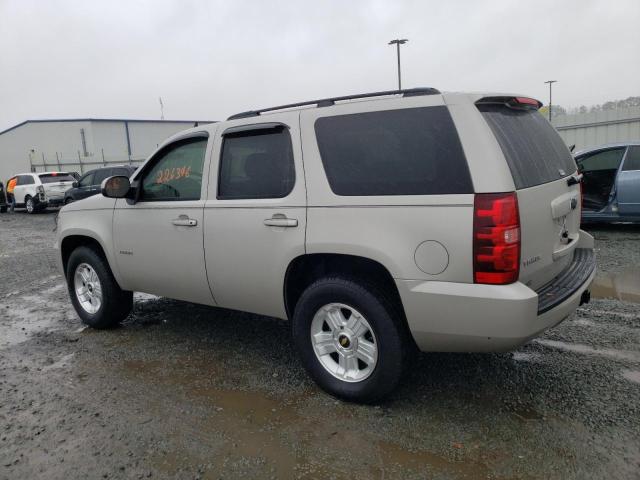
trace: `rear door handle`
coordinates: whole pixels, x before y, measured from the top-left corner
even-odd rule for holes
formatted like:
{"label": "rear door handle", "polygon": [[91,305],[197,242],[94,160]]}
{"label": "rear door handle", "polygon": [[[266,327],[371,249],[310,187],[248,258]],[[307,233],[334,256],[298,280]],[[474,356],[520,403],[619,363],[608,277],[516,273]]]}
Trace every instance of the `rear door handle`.
{"label": "rear door handle", "polygon": [[185,215],[181,215],[176,219],[172,219],[172,224],[176,226],[185,226],[190,227],[197,226],[197,222],[198,223],[196,219],[192,219]]}
{"label": "rear door handle", "polygon": [[272,218],[265,219],[263,223],[267,226],[282,227],[298,227],[298,219],[291,219],[282,214],[274,214]]}

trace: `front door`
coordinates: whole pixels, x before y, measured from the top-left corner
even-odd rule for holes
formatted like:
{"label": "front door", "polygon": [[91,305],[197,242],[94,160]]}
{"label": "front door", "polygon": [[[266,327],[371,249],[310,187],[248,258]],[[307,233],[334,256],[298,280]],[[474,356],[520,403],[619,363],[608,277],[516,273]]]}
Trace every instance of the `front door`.
{"label": "front door", "polygon": [[79,179],[78,183],[78,187],[74,188],[73,195],[75,198],[75,200],[80,200],[88,197],[92,195],[92,191],[94,184],[95,172],[95,170],[89,172]]}
{"label": "front door", "polygon": [[204,194],[206,187],[203,183],[207,145],[207,136],[199,135],[175,141],[161,149],[133,179],[139,182],[137,202],[120,198],[115,204],[113,234],[116,258],[124,289],[143,292],[203,304],[214,304],[207,280],[204,260],[203,237],[203,220]]}
{"label": "front door", "polygon": [[589,153],[576,159],[580,171],[583,175],[583,210],[590,211],[599,211],[607,207],[613,198],[615,181],[618,173],[619,167],[625,152],[625,147],[617,147],[598,151],[593,153]]}
{"label": "front door", "polygon": [[[209,184],[208,197],[204,210],[206,263],[210,282],[218,306],[282,318],[286,317],[283,286],[287,267],[294,258],[304,253],[306,217],[306,192],[302,164],[299,128],[299,111],[276,115],[279,122],[257,123],[255,118],[247,120],[248,125],[240,125],[217,132]],[[219,166],[213,168],[218,158]]]}
{"label": "front door", "polygon": [[620,216],[627,216],[640,217],[640,145],[629,147],[617,180],[617,197]]}

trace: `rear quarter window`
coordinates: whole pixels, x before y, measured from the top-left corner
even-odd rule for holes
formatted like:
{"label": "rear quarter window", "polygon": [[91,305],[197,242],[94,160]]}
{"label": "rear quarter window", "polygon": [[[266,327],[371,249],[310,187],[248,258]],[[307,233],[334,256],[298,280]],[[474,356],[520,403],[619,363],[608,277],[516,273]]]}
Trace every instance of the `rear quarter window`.
{"label": "rear quarter window", "polygon": [[361,113],[318,118],[315,123],[315,131],[322,161],[332,192],[342,196],[405,195],[461,194],[474,192],[465,157],[452,119],[445,105],[432,107],[404,109]]}
{"label": "rear quarter window", "polygon": [[484,118],[490,127],[500,146],[510,169],[516,188],[522,189],[554,181],[572,174],[577,170],[576,165],[568,149],[551,124],[536,110],[519,110],[496,104],[487,104],[478,106]]}

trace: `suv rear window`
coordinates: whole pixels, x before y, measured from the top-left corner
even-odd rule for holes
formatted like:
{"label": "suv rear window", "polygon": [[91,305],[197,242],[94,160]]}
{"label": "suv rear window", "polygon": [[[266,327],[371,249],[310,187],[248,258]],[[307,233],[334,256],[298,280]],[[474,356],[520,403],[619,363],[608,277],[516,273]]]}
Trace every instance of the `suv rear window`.
{"label": "suv rear window", "polygon": [[49,174],[40,174],[39,177],[42,184],[62,182],[72,182],[76,180],[72,175],[64,173],[51,173]]}
{"label": "suv rear window", "polygon": [[576,165],[568,149],[554,128],[538,111],[513,109],[502,105],[488,104],[478,106],[498,141],[511,171],[516,189],[522,189],[554,181],[576,172]]}
{"label": "suv rear window", "polygon": [[318,118],[315,124],[315,131],[322,160],[331,189],[335,194],[343,196],[457,194],[474,192],[465,157],[452,119],[445,106],[428,107],[371,112]]}

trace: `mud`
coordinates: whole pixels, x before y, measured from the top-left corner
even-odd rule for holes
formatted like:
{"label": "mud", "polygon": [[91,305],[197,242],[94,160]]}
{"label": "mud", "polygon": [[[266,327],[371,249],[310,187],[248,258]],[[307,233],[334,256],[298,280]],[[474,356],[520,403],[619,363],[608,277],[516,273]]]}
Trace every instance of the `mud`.
{"label": "mud", "polygon": [[[583,306],[561,325],[512,353],[487,355],[421,354],[395,396],[378,406],[349,405],[324,394],[307,377],[295,357],[285,321],[135,294],[135,311],[120,328],[103,332],[84,328],[69,303],[63,278],[54,270],[52,214],[31,215],[0,215],[0,270],[5,281],[0,284],[0,479],[139,478],[290,478],[455,479],[640,478],[640,305],[609,294]],[[599,257],[604,259],[599,279],[628,272],[635,254],[624,249],[638,244],[639,230],[614,227],[595,231]]]}

